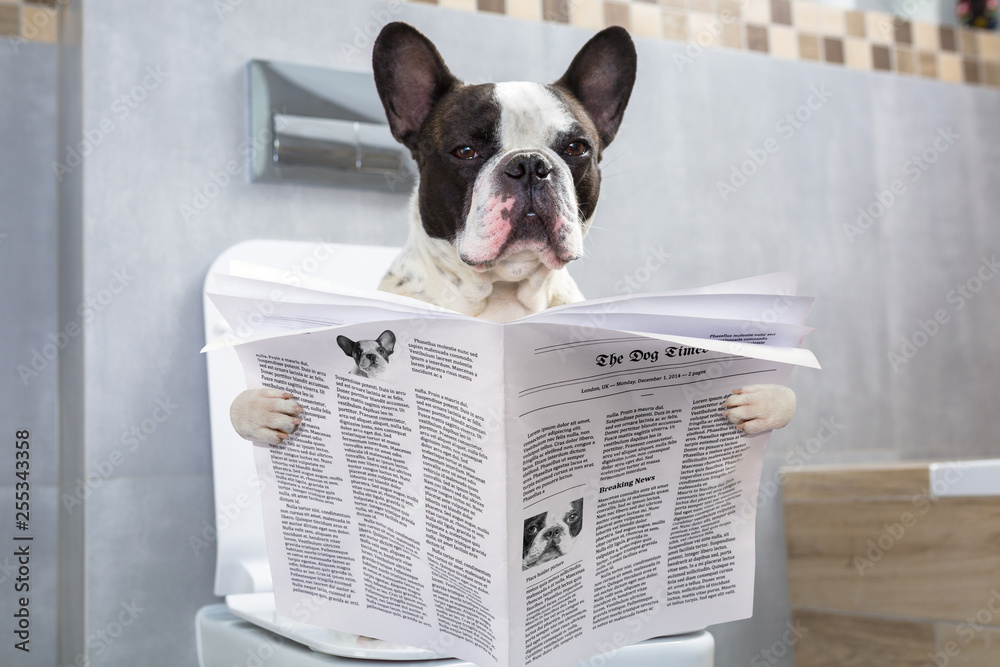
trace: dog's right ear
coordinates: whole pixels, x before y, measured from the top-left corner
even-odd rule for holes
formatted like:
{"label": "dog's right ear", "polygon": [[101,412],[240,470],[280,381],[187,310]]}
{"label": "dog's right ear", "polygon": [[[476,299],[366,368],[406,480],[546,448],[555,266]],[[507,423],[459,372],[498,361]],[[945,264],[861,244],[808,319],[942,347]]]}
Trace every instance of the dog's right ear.
{"label": "dog's right ear", "polygon": [[378,92],[384,106],[393,136],[410,150],[414,149],[419,131],[431,110],[438,100],[453,87],[460,83],[449,70],[434,45],[425,36],[408,24],[394,21],[383,28],[374,44],[373,57],[374,78]]}
{"label": "dog's right ear", "polygon": [[344,352],[347,356],[354,357],[355,342],[343,335],[339,335],[337,338],[337,342],[339,346]]}

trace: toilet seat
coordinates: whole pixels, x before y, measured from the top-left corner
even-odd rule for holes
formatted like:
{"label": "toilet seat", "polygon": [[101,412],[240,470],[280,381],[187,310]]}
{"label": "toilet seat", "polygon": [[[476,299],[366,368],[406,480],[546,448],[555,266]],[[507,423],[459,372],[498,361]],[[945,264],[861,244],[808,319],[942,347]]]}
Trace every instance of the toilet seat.
{"label": "toilet seat", "polygon": [[[234,664],[262,665],[276,659],[260,652],[280,656],[273,664],[293,666],[348,665],[371,667],[375,665],[473,667],[472,663],[443,657],[425,650],[373,640],[303,624],[293,624],[275,614],[272,583],[264,538],[263,519],[251,446],[236,434],[229,420],[229,407],[236,396],[246,388],[243,371],[234,349],[226,347],[207,352],[216,524],[214,533],[201,536],[216,543],[217,552],[214,594],[226,597],[226,603],[201,608],[195,618],[200,667],[230,667]],[[212,264],[203,289],[206,343],[233,332],[205,294],[214,287],[212,273],[228,273],[231,261],[262,265],[334,282],[375,287],[400,249],[396,248],[283,241],[256,240],[239,243],[223,252]],[[714,638],[706,631],[654,639],[608,653],[600,667],[712,667],[714,663]],[[351,274],[345,276],[341,266],[351,265]]]}
{"label": "toilet seat", "polygon": [[[394,661],[359,659],[318,653],[301,644],[291,641],[233,615],[223,603],[200,608],[195,619],[200,667],[216,667],[280,665],[287,667],[476,667],[471,663],[455,659],[413,661],[409,660]],[[587,662],[596,667],[714,667],[714,638],[706,630],[694,633],[653,639],[618,650]]]}

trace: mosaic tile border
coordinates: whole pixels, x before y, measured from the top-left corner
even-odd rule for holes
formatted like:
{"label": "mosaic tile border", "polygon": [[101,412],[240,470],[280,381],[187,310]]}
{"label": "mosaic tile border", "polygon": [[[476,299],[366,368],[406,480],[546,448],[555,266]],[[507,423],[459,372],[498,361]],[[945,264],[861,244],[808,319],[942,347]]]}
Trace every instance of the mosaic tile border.
{"label": "mosaic tile border", "polygon": [[[842,10],[809,0],[405,0],[409,2],[461,10],[493,13],[521,19],[562,23],[596,30],[612,25],[621,25],[637,36],[689,42],[687,53],[692,63],[703,48],[725,48],[751,51],[783,59],[819,62],[861,70],[875,71],[1000,89],[1000,32],[917,22],[883,12]],[[0,0],[0,35],[48,43],[58,42],[58,6],[67,0]],[[684,56],[675,62],[682,70],[686,64]]]}
{"label": "mosaic tile border", "polygon": [[[844,10],[808,0],[406,0],[415,3],[469,11],[488,12],[526,20],[557,22],[595,30],[619,24],[636,36],[689,42],[686,52],[691,63],[704,48],[724,48],[751,51],[782,59],[818,62],[865,71],[874,71],[1000,89],[1000,32],[918,22],[884,12]],[[686,66],[684,55],[674,61],[681,70]]]}

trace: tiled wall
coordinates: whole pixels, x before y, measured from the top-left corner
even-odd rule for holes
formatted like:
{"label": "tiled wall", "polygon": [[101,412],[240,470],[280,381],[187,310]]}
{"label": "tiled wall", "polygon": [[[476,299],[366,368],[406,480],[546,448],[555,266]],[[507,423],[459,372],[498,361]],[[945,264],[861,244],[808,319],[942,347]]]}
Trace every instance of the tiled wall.
{"label": "tiled wall", "polygon": [[800,636],[794,645],[796,667],[833,667],[843,665],[878,665],[882,667],[924,667],[947,664],[951,667],[996,667],[1000,656],[1000,497],[933,497],[927,463],[873,467],[811,468],[785,474],[784,494],[789,586],[793,618]]}
{"label": "tiled wall", "polygon": [[58,30],[57,9],[61,0],[0,0],[0,37],[20,37],[29,41],[55,43],[58,39]]}
{"label": "tiled wall", "polygon": [[[493,13],[528,20],[558,22],[594,29],[620,24],[638,36],[691,42],[694,58],[701,47],[749,50],[785,59],[823,62],[839,66],[1000,88],[1000,33],[912,21],[879,11],[850,11],[806,0],[408,0],[446,8]],[[59,38],[56,11],[62,0],[0,0],[0,36],[18,36],[31,41],[54,42]]]}
{"label": "tiled wall", "polygon": [[[784,59],[825,62],[832,65],[1000,88],[1000,33],[917,22],[876,11],[850,11],[807,0],[475,0],[409,0],[448,8],[504,14],[519,19],[559,22],[595,29],[621,24],[637,36],[690,42],[692,59],[703,46],[754,51]],[[676,63],[683,68],[683,58]]]}

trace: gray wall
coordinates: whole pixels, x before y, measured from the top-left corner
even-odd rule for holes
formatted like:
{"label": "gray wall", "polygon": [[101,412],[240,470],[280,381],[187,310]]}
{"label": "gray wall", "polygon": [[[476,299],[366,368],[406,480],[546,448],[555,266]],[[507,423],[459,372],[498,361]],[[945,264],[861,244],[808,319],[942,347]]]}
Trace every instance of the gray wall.
{"label": "gray wall", "polygon": [[[3,515],[0,539],[5,546],[0,552],[0,635],[0,665],[55,664],[58,472],[57,439],[57,392],[59,355],[50,335],[57,337],[56,187],[50,167],[56,144],[56,48],[51,45],[26,43],[0,37],[0,314],[0,505]],[[15,479],[14,437],[21,430],[29,431],[29,529],[20,531],[14,527]],[[30,600],[30,654],[14,648],[15,601],[23,596]],[[15,591],[19,563],[14,555],[14,546],[28,546],[31,559],[27,590]],[[13,542],[14,537],[32,536],[32,542]]]}
{"label": "gray wall", "polygon": [[[606,181],[588,256],[573,271],[588,296],[612,295],[625,276],[639,276],[653,246],[673,255],[643,286],[650,290],[689,286],[791,268],[801,272],[801,293],[817,295],[808,344],[824,363],[824,371],[797,370],[792,378],[801,406],[794,422],[771,439],[764,481],[774,480],[780,464],[993,456],[991,397],[1000,385],[995,337],[1000,281],[988,282],[959,310],[948,292],[971,279],[1000,244],[997,122],[1000,93],[723,51],[705,53],[681,73],[674,64],[682,44],[639,40],[640,74],[624,126],[605,158]],[[370,45],[354,56],[349,47],[382,3],[323,0],[141,3],[107,0],[83,6],[81,51],[70,41],[66,48],[59,159],[87,136],[94,145],[83,168],[71,169],[61,184],[60,320],[48,309],[30,306],[30,332],[15,342],[14,359],[23,358],[51,332],[77,321],[87,332],[59,358],[63,456],[61,485],[68,494],[89,473],[93,482],[85,510],[62,515],[63,665],[72,662],[90,634],[112,627],[124,605],[143,611],[111,644],[90,644],[94,665],[194,664],[194,611],[211,601],[214,552],[193,550],[187,541],[213,519],[204,360],[196,353],[202,343],[201,285],[210,261],[225,247],[248,238],[324,239],[337,242],[400,244],[405,234],[406,197],[364,191],[258,184],[237,177],[194,218],[180,212],[231,159],[241,161],[246,134],[244,63],[254,57],[367,71]],[[457,74],[471,81],[556,78],[588,34],[577,29],[408,5],[392,17],[412,21],[435,40]],[[755,618],[715,628],[719,665],[748,665],[781,639],[787,614],[780,498],[768,493],[760,501],[757,600]],[[5,283],[11,261],[28,262],[28,249],[39,252],[40,304],[55,289],[52,242],[38,246],[25,236],[11,253],[12,234],[0,247]],[[38,215],[32,230],[52,224],[51,183],[20,174],[4,155],[3,170],[24,179],[15,209]],[[52,383],[26,394],[11,380],[0,387],[3,402],[42,425],[54,414]],[[907,188],[869,228],[851,241],[843,228],[898,178]],[[780,148],[723,202],[716,185],[770,138]],[[948,319],[909,362],[893,370],[887,357],[941,309]],[[776,124],[821,88],[832,93],[789,137]],[[54,107],[48,83],[0,113],[41,123],[29,106]],[[132,452],[126,433],[152,418],[160,400],[177,406]],[[39,64],[20,59],[10,75],[0,61],[0,98]],[[912,181],[904,162],[927,149],[936,161]],[[43,137],[17,137],[24,155],[52,154]],[[947,151],[934,154],[935,135],[948,127],[960,134]],[[75,311],[88,298],[96,299],[92,319]],[[73,114],[76,83],[82,87],[82,113]],[[10,232],[5,199],[2,233]]]}

